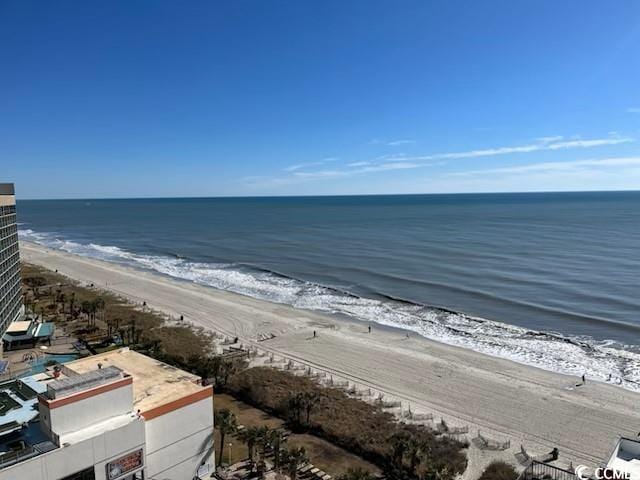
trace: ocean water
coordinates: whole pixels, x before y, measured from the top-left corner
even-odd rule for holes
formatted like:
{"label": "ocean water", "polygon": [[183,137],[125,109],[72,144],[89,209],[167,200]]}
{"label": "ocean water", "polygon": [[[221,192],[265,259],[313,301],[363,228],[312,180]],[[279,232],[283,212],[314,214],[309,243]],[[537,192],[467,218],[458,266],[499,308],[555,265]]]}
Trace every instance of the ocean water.
{"label": "ocean water", "polygon": [[559,372],[592,377],[640,391],[640,192],[579,193],[253,198],[18,201],[21,238],[70,252],[149,270],[174,277],[267,300],[406,329],[429,338]]}

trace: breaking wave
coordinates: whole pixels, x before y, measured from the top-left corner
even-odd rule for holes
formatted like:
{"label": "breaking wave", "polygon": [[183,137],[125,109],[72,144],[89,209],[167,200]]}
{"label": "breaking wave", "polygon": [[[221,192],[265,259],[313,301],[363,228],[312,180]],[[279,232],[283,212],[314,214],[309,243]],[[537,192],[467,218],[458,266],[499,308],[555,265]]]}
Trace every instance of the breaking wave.
{"label": "breaking wave", "polygon": [[430,339],[560,373],[578,376],[582,375],[617,385],[630,390],[640,391],[640,348],[635,345],[624,345],[611,340],[597,341],[590,337],[567,336],[558,333],[537,331],[468,315],[439,307],[421,304],[379,293],[379,299],[360,296],[348,291],[303,280],[251,265],[236,263],[208,263],[194,262],[175,254],[164,256],[136,254],[114,246],[107,246],[91,243],[85,244],[59,238],[53,234],[38,232],[28,229],[19,229],[21,239],[75,254],[149,270],[180,279],[273,302],[290,305],[298,308],[348,316],[360,320],[409,330]]}

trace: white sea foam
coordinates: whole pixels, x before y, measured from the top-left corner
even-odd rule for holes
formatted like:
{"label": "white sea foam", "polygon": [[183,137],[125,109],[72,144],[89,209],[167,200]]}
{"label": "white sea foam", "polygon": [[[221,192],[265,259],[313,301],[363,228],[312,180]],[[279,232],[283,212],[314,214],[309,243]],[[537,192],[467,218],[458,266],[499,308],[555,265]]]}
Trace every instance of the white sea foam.
{"label": "white sea foam", "polygon": [[627,346],[611,341],[598,342],[591,338],[568,337],[557,334],[537,332],[512,325],[476,318],[435,308],[399,301],[364,298],[331,288],[239,265],[190,262],[184,259],[131,253],[116,246],[105,246],[91,243],[86,244],[60,239],[53,235],[22,228],[19,232],[21,238],[71,253],[129,265],[154,271],[173,277],[274,302],[286,304],[299,308],[346,315],[361,320],[409,330],[428,338],[556,372],[579,376],[586,373],[587,377],[618,384],[627,389],[640,391],[640,355]]}

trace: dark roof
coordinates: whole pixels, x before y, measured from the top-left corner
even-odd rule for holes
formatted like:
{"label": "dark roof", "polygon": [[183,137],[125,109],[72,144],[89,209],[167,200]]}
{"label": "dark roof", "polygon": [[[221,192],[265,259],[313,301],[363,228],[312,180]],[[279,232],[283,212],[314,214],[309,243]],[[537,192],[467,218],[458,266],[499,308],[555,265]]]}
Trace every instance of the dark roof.
{"label": "dark roof", "polygon": [[14,183],[0,183],[0,195],[15,195]]}

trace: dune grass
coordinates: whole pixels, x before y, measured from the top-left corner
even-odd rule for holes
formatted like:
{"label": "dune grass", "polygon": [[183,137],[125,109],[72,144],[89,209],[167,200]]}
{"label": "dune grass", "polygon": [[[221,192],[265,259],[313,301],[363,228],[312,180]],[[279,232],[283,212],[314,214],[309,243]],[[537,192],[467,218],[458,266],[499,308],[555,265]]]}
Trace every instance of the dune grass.
{"label": "dune grass", "polygon": [[[84,286],[62,275],[47,269],[23,262],[22,267],[23,288],[25,303],[30,311],[43,315],[46,320],[54,322],[76,337],[96,343],[95,349],[110,348],[106,345],[99,345],[100,340],[105,339],[113,335],[119,335],[125,344],[184,363],[194,352],[204,355],[209,354],[213,346],[212,337],[209,333],[183,325],[167,324],[167,317],[160,313],[130,302],[98,287]],[[82,306],[97,300],[102,301],[95,313],[87,313]]]}
{"label": "dune grass", "polygon": [[[234,376],[228,386],[234,395],[287,421],[290,427],[304,433],[311,433],[364,458],[382,469],[388,478],[438,478],[442,480],[449,480],[466,470],[465,444],[445,436],[441,436],[427,426],[399,424],[392,415],[383,411],[380,407],[349,397],[341,390],[319,386],[307,378],[265,367],[257,367],[245,370]],[[301,394],[315,400],[310,412],[309,421],[305,420],[307,411],[299,413],[292,402]]]}

